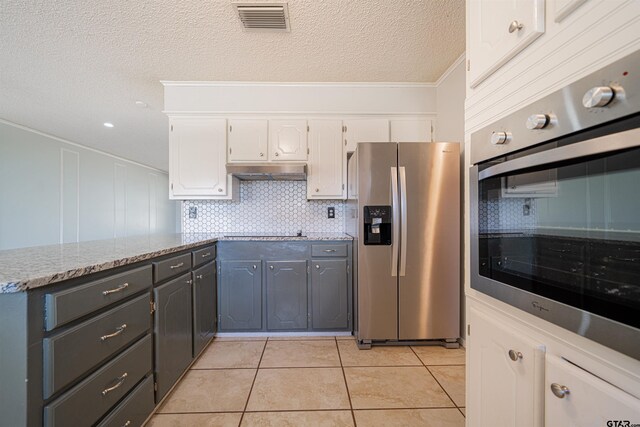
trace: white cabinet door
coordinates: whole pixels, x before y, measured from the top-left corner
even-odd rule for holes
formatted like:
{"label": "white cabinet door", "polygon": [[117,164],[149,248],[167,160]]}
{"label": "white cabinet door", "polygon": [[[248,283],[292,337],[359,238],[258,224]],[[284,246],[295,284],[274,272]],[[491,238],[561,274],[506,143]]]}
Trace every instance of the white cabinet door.
{"label": "white cabinet door", "polygon": [[476,86],[544,33],[545,0],[473,0],[467,2],[468,41],[469,81],[472,88]]}
{"label": "white cabinet door", "polygon": [[184,199],[193,196],[200,198],[231,198],[230,178],[226,175],[226,119],[190,118],[172,118],[170,128],[170,199]]}
{"label": "white cabinet door", "polygon": [[352,120],[346,120],[343,122],[345,131],[344,134],[344,143],[347,152],[354,152],[358,142],[389,142],[389,121],[386,119],[354,119]]}
{"label": "white cabinet door", "polygon": [[421,119],[417,120],[390,120],[390,126],[391,142],[427,142],[432,141],[431,132],[431,121],[426,119]]}
{"label": "white cabinet door", "polygon": [[526,427],[543,425],[543,399],[545,347],[516,331],[511,329],[506,325],[471,307],[469,313],[470,334],[468,336],[468,369],[469,375],[467,395],[468,409],[467,427],[510,426]]}
{"label": "white cabinet door", "polygon": [[267,153],[268,121],[265,119],[230,119],[228,136],[229,146],[229,162],[266,162],[268,158]]}
{"label": "white cabinet door", "polygon": [[[558,357],[548,356],[546,363],[545,405],[545,418],[547,426],[583,427],[620,426],[626,426],[640,423],[640,400],[634,397],[580,368]],[[557,396],[552,390],[552,386],[556,390]]]}
{"label": "white cabinet door", "polygon": [[310,120],[309,125],[309,155],[307,189],[307,198],[312,199],[341,199],[345,197],[344,182],[346,178],[346,157],[343,153],[342,136],[342,122],[338,120]]}
{"label": "white cabinet door", "polygon": [[269,120],[269,161],[307,161],[307,120]]}

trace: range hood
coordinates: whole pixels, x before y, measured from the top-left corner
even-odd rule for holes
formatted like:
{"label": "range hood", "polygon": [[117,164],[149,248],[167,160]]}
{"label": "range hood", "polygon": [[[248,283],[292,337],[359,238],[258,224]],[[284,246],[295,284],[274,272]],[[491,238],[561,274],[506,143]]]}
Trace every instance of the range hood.
{"label": "range hood", "polygon": [[307,177],[305,163],[231,163],[226,165],[227,173],[241,180],[273,180],[296,181],[305,181]]}

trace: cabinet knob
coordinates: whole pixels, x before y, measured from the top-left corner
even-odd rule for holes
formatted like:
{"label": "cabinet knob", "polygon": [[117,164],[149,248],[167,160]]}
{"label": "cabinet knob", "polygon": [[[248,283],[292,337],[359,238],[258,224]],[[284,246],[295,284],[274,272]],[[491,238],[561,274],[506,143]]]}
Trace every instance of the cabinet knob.
{"label": "cabinet knob", "polygon": [[218,188],[218,192],[222,192],[223,191],[222,188]]}
{"label": "cabinet knob", "polygon": [[565,396],[570,394],[570,390],[566,386],[555,383],[552,383],[550,386],[551,390],[556,397],[560,398],[564,398]]}
{"label": "cabinet knob", "polygon": [[320,266],[316,264],[315,267],[316,269],[320,269]]}
{"label": "cabinet knob", "polygon": [[191,280],[186,280],[186,284],[191,284],[194,282]]}
{"label": "cabinet knob", "polygon": [[317,188],[316,187],[315,192],[319,192],[319,188]]}
{"label": "cabinet knob", "polygon": [[253,268],[254,270],[257,269],[257,265],[253,265]]}
{"label": "cabinet knob", "polygon": [[509,25],[508,29],[509,33],[513,33],[516,31],[522,30],[524,26],[525,25],[521,23],[516,20],[513,20]]}
{"label": "cabinet knob", "polygon": [[272,265],[269,267],[272,271],[274,268],[274,266]]}
{"label": "cabinet knob", "polygon": [[521,352],[510,349],[508,353],[509,357],[512,361],[517,361],[523,358],[523,356]]}
{"label": "cabinet knob", "polygon": [[260,155],[260,157],[264,157],[264,153],[261,152]]}
{"label": "cabinet knob", "polygon": [[197,275],[196,278],[199,279],[203,279],[204,276],[202,275]]}
{"label": "cabinet knob", "polygon": [[278,151],[277,153],[276,151],[275,156],[278,157],[279,155]]}

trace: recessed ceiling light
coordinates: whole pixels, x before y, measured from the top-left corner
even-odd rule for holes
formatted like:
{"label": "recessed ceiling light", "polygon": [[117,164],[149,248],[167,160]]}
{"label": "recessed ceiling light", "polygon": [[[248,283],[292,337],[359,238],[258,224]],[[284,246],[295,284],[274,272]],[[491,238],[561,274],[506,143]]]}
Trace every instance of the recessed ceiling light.
{"label": "recessed ceiling light", "polygon": [[148,106],[148,104],[142,101],[138,100],[136,102],[135,100],[135,105],[141,108],[147,108]]}
{"label": "recessed ceiling light", "polygon": [[103,123],[104,126],[108,128],[113,128],[114,126],[114,124],[109,122],[107,122]]}

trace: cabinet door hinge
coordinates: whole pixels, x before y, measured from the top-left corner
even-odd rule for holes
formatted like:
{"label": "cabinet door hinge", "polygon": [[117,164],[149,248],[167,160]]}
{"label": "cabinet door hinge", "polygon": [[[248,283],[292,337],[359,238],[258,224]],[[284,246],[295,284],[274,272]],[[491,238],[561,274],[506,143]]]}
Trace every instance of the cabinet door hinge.
{"label": "cabinet door hinge", "polygon": [[310,130],[310,126],[308,124],[307,126],[307,132],[311,131]]}
{"label": "cabinet door hinge", "polygon": [[350,271],[350,264],[348,264],[347,267],[347,272],[349,275]]}
{"label": "cabinet door hinge", "polygon": [[154,391],[158,391],[158,386],[157,382],[154,382]]}
{"label": "cabinet door hinge", "polygon": [[467,62],[467,71],[470,71],[470,59],[468,59]]}
{"label": "cabinet door hinge", "polygon": [[170,126],[170,131],[173,131],[173,125]]}
{"label": "cabinet door hinge", "polygon": [[232,125],[229,125],[229,132],[232,132]]}
{"label": "cabinet door hinge", "polygon": [[347,139],[344,140],[344,145],[347,146]]}
{"label": "cabinet door hinge", "polygon": [[342,185],[342,190],[346,189],[345,188],[345,186],[343,183]]}
{"label": "cabinet door hinge", "polygon": [[229,148],[229,153],[232,154],[232,148]]}
{"label": "cabinet door hinge", "polygon": [[150,301],[150,314],[153,314],[156,310],[156,303],[154,301]]}
{"label": "cabinet door hinge", "polygon": [[350,313],[348,313],[348,321],[351,321],[352,314]]}
{"label": "cabinet door hinge", "polygon": [[171,186],[171,190],[173,190],[173,183],[171,183],[170,188]]}
{"label": "cabinet door hinge", "polygon": [[308,147],[307,149],[307,153],[309,156],[310,152],[310,150]]}
{"label": "cabinet door hinge", "polygon": [[470,336],[470,324],[468,324],[467,327],[467,336]]}
{"label": "cabinet door hinge", "polygon": [[217,318],[218,323],[222,322],[221,321],[221,315],[218,315]]}
{"label": "cabinet door hinge", "polygon": [[347,127],[345,124],[344,129],[345,134],[346,133],[348,128]]}

